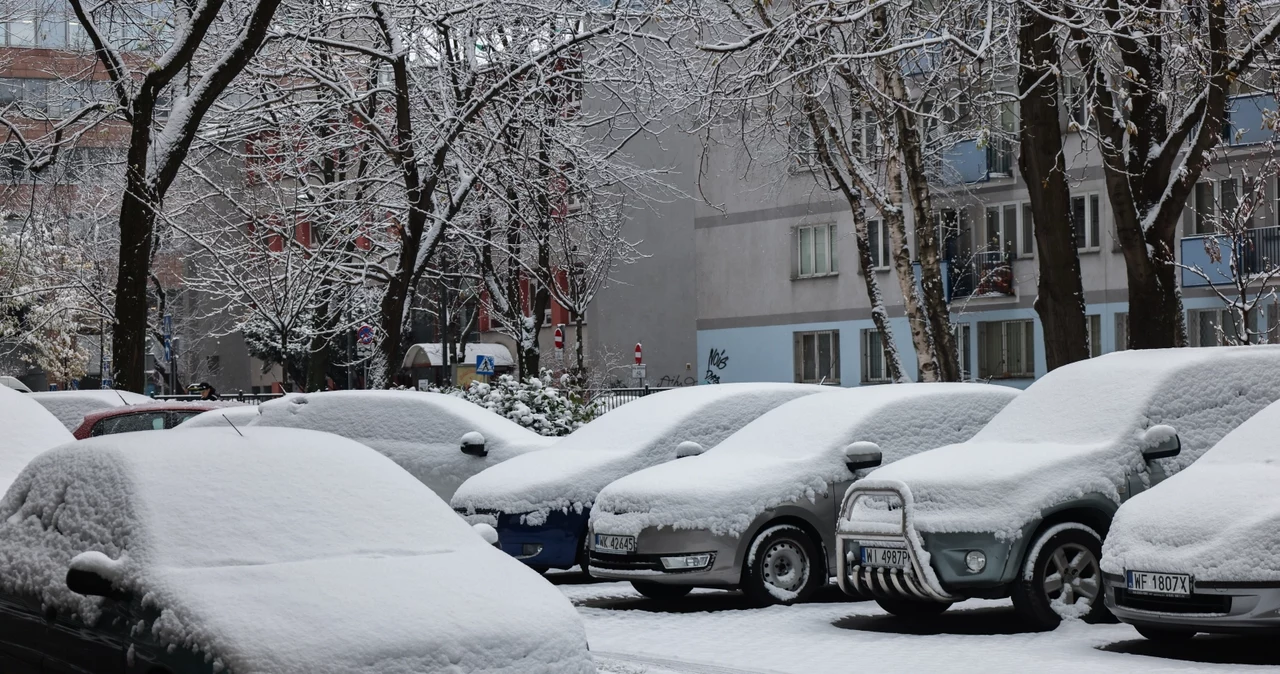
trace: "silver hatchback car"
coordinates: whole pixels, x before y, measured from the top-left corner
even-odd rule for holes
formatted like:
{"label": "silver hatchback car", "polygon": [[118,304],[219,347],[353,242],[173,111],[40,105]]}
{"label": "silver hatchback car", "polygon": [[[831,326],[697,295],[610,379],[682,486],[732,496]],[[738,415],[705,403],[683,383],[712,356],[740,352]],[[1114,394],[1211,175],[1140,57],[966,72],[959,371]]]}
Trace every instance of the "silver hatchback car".
{"label": "silver hatchback car", "polygon": [[1118,618],[1135,626],[1146,638],[1159,641],[1187,640],[1197,633],[1279,633],[1280,627],[1280,495],[1275,486],[1280,483],[1280,446],[1280,403],[1274,403],[1231,432],[1194,464],[1157,487],[1133,498],[1119,509],[1104,547],[1101,567],[1107,587],[1106,604]]}
{"label": "silver hatchback car", "polygon": [[590,519],[590,572],[593,577],[629,580],[641,594],[654,598],[679,598],[695,587],[740,588],[760,604],[801,602],[826,583],[835,567],[833,532],[840,500],[849,483],[870,468],[939,446],[968,439],[1019,393],[1016,389],[983,384],[908,384],[851,389],[793,400],[765,414],[705,453],[688,443],[680,450],[686,458],[640,471],[616,481],[600,492]]}

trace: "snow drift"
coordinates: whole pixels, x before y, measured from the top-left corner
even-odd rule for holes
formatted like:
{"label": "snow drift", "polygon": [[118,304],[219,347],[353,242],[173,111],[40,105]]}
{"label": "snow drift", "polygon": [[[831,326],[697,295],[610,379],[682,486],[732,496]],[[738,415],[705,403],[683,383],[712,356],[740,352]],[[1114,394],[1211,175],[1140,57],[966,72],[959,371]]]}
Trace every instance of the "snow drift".
{"label": "snow drift", "polygon": [[1146,474],[1141,453],[1145,429],[1162,424],[1175,428],[1182,442],[1181,455],[1157,462],[1168,475],[1187,467],[1227,433],[1280,396],[1280,345],[1115,352],[1054,370],[1029,387],[968,442],[921,453],[875,471],[856,486],[906,484],[913,497],[913,525],[921,532],[991,532],[1012,538],[1046,508],[1094,492],[1120,503],[1119,489],[1128,474]]}
{"label": "snow drift", "polygon": [[1228,434],[1191,467],[1152,489],[1136,496],[1118,510],[1104,547],[1103,570],[1115,574],[1127,569],[1191,574],[1198,581],[1280,581],[1280,445],[1280,403],[1274,403]]}
{"label": "snow drift", "polygon": [[943,384],[939,383],[856,388],[791,401],[759,417],[706,453],[649,468],[615,481],[600,492],[591,516],[593,532],[637,536],[644,528],[703,529],[718,535],[740,536],[761,513],[780,505],[805,499],[814,501],[835,483],[853,479],[845,465],[845,448],[854,443],[876,443],[886,464],[922,451],[970,438],[1017,394],[1017,389],[983,384]]}
{"label": "snow drift", "polygon": [[592,671],[581,622],[566,598],[530,570],[489,545],[425,487],[385,457],[357,443],[333,435],[300,430],[250,427],[241,431],[211,428],[103,436],[55,449],[33,460],[0,503],[0,585],[6,592],[29,595],[93,625],[106,599],[72,594],[63,583],[70,564],[107,571],[121,588],[160,612],[158,620],[140,626],[163,643],[191,649],[236,674],[399,674],[403,672],[469,672],[550,673]]}
{"label": "snow drift", "polygon": [[[333,391],[293,396],[261,404],[257,426],[302,428],[333,433],[368,445],[390,458],[429,487],[443,499],[449,499],[461,483],[478,472],[529,451],[542,449],[554,442],[465,400],[443,394],[412,391]],[[479,432],[484,436],[487,456],[481,457],[463,454],[460,449],[462,437],[469,432]]]}
{"label": "snow drift", "polygon": [[20,393],[7,387],[0,386],[0,490],[6,489],[33,458],[48,449],[74,441],[72,434],[49,412],[27,394]]}
{"label": "snow drift", "polygon": [[745,384],[739,383],[683,388],[650,395],[608,412],[544,451],[514,459],[474,476],[459,488],[452,501],[453,507],[473,512],[485,510],[509,513],[530,513],[535,522],[553,510],[580,510],[591,507],[599,491],[614,480],[642,469],[675,459],[677,448],[682,441],[694,441],[709,449],[760,415],[794,398],[820,393],[827,395],[838,389],[813,385],[789,384]]}

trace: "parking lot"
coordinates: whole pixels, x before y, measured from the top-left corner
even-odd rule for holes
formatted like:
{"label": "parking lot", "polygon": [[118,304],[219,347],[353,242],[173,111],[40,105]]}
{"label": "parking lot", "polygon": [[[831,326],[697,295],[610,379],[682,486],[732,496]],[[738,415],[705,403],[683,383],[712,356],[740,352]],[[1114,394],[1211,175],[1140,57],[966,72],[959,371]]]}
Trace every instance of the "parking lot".
{"label": "parking lot", "polygon": [[1104,671],[1143,672],[1238,672],[1242,666],[1280,665],[1280,653],[1269,641],[1202,636],[1184,647],[1157,646],[1142,639],[1132,627],[1122,624],[1092,625],[1070,620],[1051,633],[1029,633],[1022,629],[1009,601],[968,600],[933,620],[908,622],[887,615],[872,602],[849,602],[832,586],[813,603],[753,609],[739,593],[701,590],[680,601],[662,602],[642,598],[626,583],[592,583],[575,573],[550,575],[583,616],[593,655],[602,674],[805,674],[860,670],[869,663],[878,671],[909,672],[1079,672]]}

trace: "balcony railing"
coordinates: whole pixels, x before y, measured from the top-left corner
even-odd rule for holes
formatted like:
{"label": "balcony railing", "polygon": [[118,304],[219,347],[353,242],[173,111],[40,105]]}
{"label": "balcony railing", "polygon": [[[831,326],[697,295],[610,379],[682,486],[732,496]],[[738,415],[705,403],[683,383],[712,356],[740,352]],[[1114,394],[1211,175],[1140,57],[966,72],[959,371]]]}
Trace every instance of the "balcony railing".
{"label": "balcony railing", "polygon": [[948,301],[987,296],[1013,296],[1013,272],[1011,256],[1001,251],[989,252],[975,253],[967,260],[951,260],[948,265],[949,287]]}
{"label": "balcony railing", "polygon": [[[1280,226],[1245,230],[1243,237],[1236,238],[1223,234],[1212,234],[1184,237],[1181,244],[1182,278],[1182,287],[1200,287],[1213,285],[1232,284],[1234,280],[1231,269],[1233,247],[1239,247],[1234,251],[1239,273],[1246,278],[1271,271],[1280,265]],[[1197,272],[1193,269],[1199,269],[1203,274]]]}

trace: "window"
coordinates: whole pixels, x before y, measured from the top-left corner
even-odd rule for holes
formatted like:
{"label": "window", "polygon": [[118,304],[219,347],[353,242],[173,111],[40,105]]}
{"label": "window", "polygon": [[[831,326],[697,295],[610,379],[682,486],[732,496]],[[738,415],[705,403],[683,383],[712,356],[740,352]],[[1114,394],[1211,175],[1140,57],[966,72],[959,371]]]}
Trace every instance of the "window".
{"label": "window", "polygon": [[892,381],[890,374],[887,368],[887,360],[885,352],[885,346],[882,333],[876,328],[862,330],[862,352],[863,356],[862,371],[862,382],[867,383],[888,383]]}
{"label": "window", "polygon": [[867,224],[868,240],[872,261],[872,268],[877,269],[889,269],[891,260],[890,247],[890,239],[886,227],[881,220],[869,220]]}
{"label": "window", "polygon": [[837,272],[835,249],[835,225],[797,226],[794,235],[796,253],[796,278],[805,278],[829,275]]}
{"label": "window", "polygon": [[972,380],[973,374],[971,359],[971,329],[969,324],[955,324],[953,327],[954,339],[958,354],[958,362],[961,372],[961,381],[967,381]]}
{"label": "window", "polygon": [[1018,234],[1020,230],[1019,216],[1022,210],[1016,203],[988,207],[986,213],[986,239],[984,243],[984,250],[990,252],[1001,252],[1011,256],[1017,255],[1021,250],[1018,243]]}
{"label": "window", "polygon": [[1012,321],[979,322],[979,376],[984,379],[1001,378],[1029,378],[1035,376],[1034,352],[1034,320],[1010,320]]}
{"label": "window", "polygon": [[1089,346],[1089,357],[1093,358],[1102,355],[1101,336],[1101,314],[1091,314],[1086,316],[1087,339]]}
{"label": "window", "polygon": [[1072,217],[1075,234],[1075,239],[1079,250],[1097,250],[1100,245],[1100,197],[1096,194],[1072,197]]}
{"label": "window", "polygon": [[[1228,308],[1214,309],[1188,310],[1188,340],[1191,347],[1219,346],[1239,343],[1236,339],[1238,325],[1236,313]],[[1249,334],[1247,339],[1250,344],[1257,341],[1257,334]],[[1250,332],[1254,331],[1255,326],[1247,326]]]}
{"label": "window", "polygon": [[1194,234],[1210,234],[1218,230],[1221,218],[1233,218],[1238,205],[1239,185],[1237,179],[1229,178],[1221,180],[1196,183],[1195,191]]}
{"label": "window", "polygon": [[1068,130],[1074,132],[1086,127],[1088,118],[1088,98],[1087,85],[1083,76],[1077,74],[1064,78],[1064,98],[1067,104],[1068,124]]}
{"label": "window", "polygon": [[879,154],[878,121],[875,113],[871,111],[864,111],[861,115],[862,126],[855,132],[854,140],[856,153],[864,159],[875,159]]}
{"label": "window", "polygon": [[1031,257],[1034,253],[1034,222],[1030,202],[1023,202],[1021,211],[1022,213],[1021,236],[1019,252],[1022,257]]}
{"label": "window", "polygon": [[1115,314],[1115,327],[1116,343],[1115,350],[1119,351],[1128,349],[1128,316],[1127,312],[1123,312]]}
{"label": "window", "polygon": [[820,167],[820,162],[815,141],[809,121],[801,116],[788,130],[788,145],[792,155],[791,170],[796,171],[814,171]]}
{"label": "window", "polygon": [[33,47],[36,43],[36,28],[35,17],[31,15],[12,17],[7,23],[7,45],[11,47]]}
{"label": "window", "polygon": [[822,331],[818,332],[794,332],[794,358],[796,382],[835,384],[839,384],[839,331]]}

